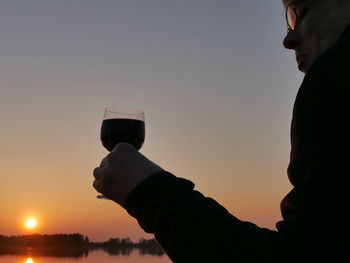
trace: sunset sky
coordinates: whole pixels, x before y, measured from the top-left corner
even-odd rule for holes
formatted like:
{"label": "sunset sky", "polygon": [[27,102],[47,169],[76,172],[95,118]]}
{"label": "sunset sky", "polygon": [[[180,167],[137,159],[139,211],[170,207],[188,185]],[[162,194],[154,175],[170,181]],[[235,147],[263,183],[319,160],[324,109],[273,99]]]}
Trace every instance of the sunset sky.
{"label": "sunset sky", "polygon": [[[104,108],[111,105],[133,106],[144,110],[146,119],[146,140],[141,152],[168,171],[193,181],[200,192],[215,199],[237,217],[273,229],[280,218],[279,202],[291,188],[286,175],[290,147],[289,132],[293,102],[303,75],[297,71],[294,54],[284,49],[282,43],[286,30],[283,6],[279,0],[71,0],[0,0],[0,151],[1,201],[0,234],[11,235],[31,233],[83,233],[98,242],[113,237],[131,237],[134,241],[141,237],[149,237],[124,210],[111,202],[97,199],[92,184],[93,180],[92,171],[107,153],[99,141],[99,134]],[[37,228],[25,229],[25,220],[30,217],[37,219]]]}

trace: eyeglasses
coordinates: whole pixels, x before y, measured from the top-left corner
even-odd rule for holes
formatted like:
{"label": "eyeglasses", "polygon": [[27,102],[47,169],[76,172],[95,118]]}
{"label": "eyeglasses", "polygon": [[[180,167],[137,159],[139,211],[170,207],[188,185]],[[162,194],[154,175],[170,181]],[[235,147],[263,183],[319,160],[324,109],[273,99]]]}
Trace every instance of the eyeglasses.
{"label": "eyeglasses", "polygon": [[287,5],[286,10],[285,17],[286,15],[287,28],[287,32],[293,31],[295,29],[296,21],[298,14],[295,9],[295,7],[296,5],[304,2],[306,0],[293,0],[292,2]]}

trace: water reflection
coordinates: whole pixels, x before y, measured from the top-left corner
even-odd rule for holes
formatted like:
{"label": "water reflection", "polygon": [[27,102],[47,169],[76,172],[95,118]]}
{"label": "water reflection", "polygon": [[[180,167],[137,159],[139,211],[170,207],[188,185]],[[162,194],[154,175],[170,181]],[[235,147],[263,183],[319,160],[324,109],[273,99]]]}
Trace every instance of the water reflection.
{"label": "water reflection", "polygon": [[45,257],[68,258],[77,258],[75,259],[86,257],[94,251],[102,251],[106,252],[109,256],[130,256],[134,250],[139,252],[138,254],[142,256],[144,255],[163,256],[164,252],[161,248],[157,247],[144,247],[140,248],[130,247],[109,247],[46,247],[0,247],[0,256],[22,256],[26,258],[24,263],[39,263],[34,261],[35,257]]}
{"label": "water reflection", "polygon": [[145,255],[162,256],[165,254],[164,250],[163,250],[159,247],[151,247],[147,248],[139,248],[139,253],[141,256]]}
{"label": "water reflection", "polygon": [[130,256],[130,255],[133,250],[133,248],[131,247],[103,247],[102,250],[109,254],[109,255],[114,256],[124,255],[125,256]]}

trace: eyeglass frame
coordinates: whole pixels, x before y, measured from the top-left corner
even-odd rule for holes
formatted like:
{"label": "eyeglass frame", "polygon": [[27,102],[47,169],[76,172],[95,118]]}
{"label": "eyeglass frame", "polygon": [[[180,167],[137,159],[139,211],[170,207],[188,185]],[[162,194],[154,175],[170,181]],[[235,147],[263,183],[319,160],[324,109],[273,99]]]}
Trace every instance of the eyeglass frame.
{"label": "eyeglass frame", "polygon": [[[287,27],[287,31],[288,33],[295,30],[295,22],[293,27],[292,27],[289,22],[289,17],[288,12],[290,7],[291,9],[293,5],[299,4],[304,2],[306,0],[292,0],[291,3],[289,3],[286,7],[285,15]],[[296,19],[298,15],[296,13],[292,8],[292,10],[295,16]]]}

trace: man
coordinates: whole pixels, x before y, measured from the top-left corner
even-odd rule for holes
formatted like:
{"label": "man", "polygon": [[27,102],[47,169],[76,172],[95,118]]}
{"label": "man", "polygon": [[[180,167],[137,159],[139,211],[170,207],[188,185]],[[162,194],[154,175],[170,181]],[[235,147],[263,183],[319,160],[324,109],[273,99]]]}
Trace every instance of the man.
{"label": "man", "polygon": [[148,233],[153,233],[173,262],[324,262],[350,262],[349,248],[350,244],[350,219],[347,212],[350,202],[350,128],[350,85],[348,81],[350,74],[350,0],[283,0],[286,11],[288,30],[284,43],[285,47],[295,51],[298,67],[306,74],[297,96],[294,107],[291,134],[292,145],[288,175],[294,188],[281,202],[283,221],[277,223],[277,231],[260,228],[251,223],[240,221],[212,199],[207,198],[193,189],[193,183],[170,174],[136,151],[129,143],[119,143],[94,172],[96,190],[118,203],[137,219],[141,227]]}

